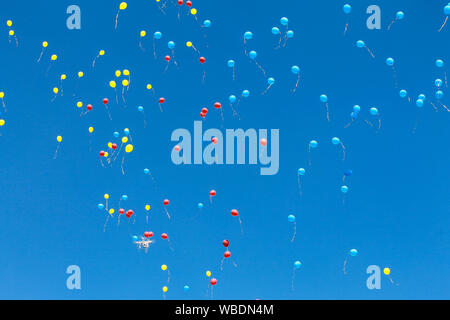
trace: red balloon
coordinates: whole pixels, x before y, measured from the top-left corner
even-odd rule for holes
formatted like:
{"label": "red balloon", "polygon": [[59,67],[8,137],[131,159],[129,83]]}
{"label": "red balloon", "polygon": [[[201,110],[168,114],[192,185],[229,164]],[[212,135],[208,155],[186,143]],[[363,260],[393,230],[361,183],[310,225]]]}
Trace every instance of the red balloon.
{"label": "red balloon", "polygon": [[168,55],[166,55],[165,58],[166,61],[170,61],[171,59],[172,58]]}
{"label": "red balloon", "polygon": [[234,216],[238,216],[239,214],[238,210],[234,209],[232,210],[231,211],[231,215]]}
{"label": "red balloon", "polygon": [[103,104],[105,104],[105,105],[109,103],[109,100],[106,98],[103,99]]}
{"label": "red balloon", "polygon": [[175,151],[179,152],[181,149],[182,148],[178,145],[177,144],[174,148]]}
{"label": "red balloon", "polygon": [[264,138],[260,140],[260,144],[263,146],[267,146],[267,139],[264,139]]}
{"label": "red balloon", "polygon": [[93,107],[90,103],[89,105],[88,103],[87,108],[88,111],[92,110]]}
{"label": "red balloon", "polygon": [[215,190],[211,190],[210,192],[210,196],[215,196],[216,195],[216,191]]}
{"label": "red balloon", "polygon": [[168,239],[168,235],[165,233],[164,233],[161,235],[162,239]]}
{"label": "red balloon", "polygon": [[128,210],[126,214],[127,218],[129,218],[134,214],[133,210]]}
{"label": "red balloon", "polygon": [[206,61],[204,57],[200,57],[199,61],[201,62],[199,63],[203,63],[202,64],[206,62],[204,61]]}
{"label": "red balloon", "polygon": [[178,5],[182,6],[181,5],[183,4],[183,0],[178,0]]}
{"label": "red balloon", "polygon": [[212,278],[210,282],[212,286],[215,286],[217,283],[217,281],[214,277],[213,280]]}
{"label": "red balloon", "polygon": [[144,236],[147,238],[149,238],[153,236],[153,232],[144,232]]}
{"label": "red balloon", "polygon": [[125,210],[121,208],[120,210],[119,208],[119,214],[123,215],[125,212]]}
{"label": "red balloon", "polygon": [[186,1],[186,5],[189,7],[193,6],[192,5],[192,2],[190,1]]}
{"label": "red balloon", "polygon": [[228,248],[229,244],[229,241],[227,240],[223,240],[222,244],[223,244],[224,247]]}
{"label": "red balloon", "polygon": [[112,149],[116,150],[115,149],[117,148],[117,144],[115,143],[112,144]]}
{"label": "red balloon", "polygon": [[217,102],[214,104],[214,106],[216,109],[220,109],[221,107],[221,103]]}
{"label": "red balloon", "polygon": [[201,112],[200,115],[203,119],[206,115],[206,114]]}
{"label": "red balloon", "polygon": [[215,144],[219,143],[218,142],[218,138],[214,137],[212,139],[212,143]]}
{"label": "red balloon", "polygon": [[166,198],[163,202],[164,206],[165,206],[169,205],[170,201],[167,199]]}
{"label": "red balloon", "polygon": [[206,108],[202,108],[202,111],[200,111],[206,115],[208,113],[208,109]]}
{"label": "red balloon", "polygon": [[229,258],[231,256],[231,252],[230,251],[226,251],[224,254],[225,259],[226,258]]}
{"label": "red balloon", "polygon": [[100,156],[103,157],[104,157],[105,153],[104,151],[100,151]]}
{"label": "red balloon", "polygon": [[159,103],[162,104],[165,102],[165,98],[161,97],[160,99],[159,97]]}

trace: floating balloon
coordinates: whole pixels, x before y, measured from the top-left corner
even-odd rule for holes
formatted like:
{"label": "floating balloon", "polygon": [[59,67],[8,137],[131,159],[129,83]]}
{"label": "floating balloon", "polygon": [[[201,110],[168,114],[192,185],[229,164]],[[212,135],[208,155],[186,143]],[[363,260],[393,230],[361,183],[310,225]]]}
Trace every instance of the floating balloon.
{"label": "floating balloon", "polygon": [[291,72],[296,75],[297,75],[297,79],[294,89],[293,88],[292,92],[295,93],[298,87],[300,80],[300,68],[296,65],[295,65],[291,67]]}
{"label": "floating balloon", "polygon": [[288,222],[289,222],[294,224],[294,228],[293,235],[291,239],[291,242],[294,242],[296,234],[296,217],[293,215],[289,215],[288,218]]}

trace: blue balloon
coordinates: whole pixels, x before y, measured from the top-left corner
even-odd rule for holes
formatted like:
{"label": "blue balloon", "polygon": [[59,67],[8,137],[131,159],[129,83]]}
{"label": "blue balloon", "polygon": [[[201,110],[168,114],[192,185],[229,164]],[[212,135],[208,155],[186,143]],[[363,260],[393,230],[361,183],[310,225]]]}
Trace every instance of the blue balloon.
{"label": "blue balloon", "polygon": [[350,252],[349,252],[352,257],[353,257],[357,256],[358,252],[356,249],[351,249]]}
{"label": "blue balloon", "polygon": [[389,57],[389,58],[386,59],[386,64],[389,66],[393,66],[394,64],[394,59]]}
{"label": "blue balloon", "polygon": [[249,57],[254,60],[254,58],[255,60],[257,56],[257,52],[253,50],[249,52]]}
{"label": "blue balloon", "polygon": [[371,108],[370,109],[370,114],[373,115],[378,115],[379,112],[377,108],[373,107]]}
{"label": "blue balloon", "polygon": [[350,13],[352,8],[350,4],[346,4],[343,6],[343,10],[345,14],[349,14]]}
{"label": "blue balloon", "polygon": [[150,173],[149,169],[145,168],[144,170],[144,174],[148,175]]}
{"label": "blue balloon", "polygon": [[353,172],[351,171],[353,170],[348,169],[344,171],[344,174],[346,177],[351,176]]}
{"label": "blue balloon", "polygon": [[350,190],[349,189],[347,186],[342,186],[341,188],[341,192],[345,194],[346,193]]}
{"label": "blue balloon", "polygon": [[296,221],[296,217],[293,215],[289,215],[288,217],[288,221],[291,223],[295,222]]}
{"label": "blue balloon", "polygon": [[98,209],[100,210],[102,210],[106,207],[102,204],[98,204]]}
{"label": "blue balloon", "polygon": [[426,97],[424,94],[420,94],[418,97],[418,99],[425,101]]}
{"label": "blue balloon", "polygon": [[301,262],[299,261],[295,261],[294,263],[294,267],[297,269],[299,269],[301,266]]}
{"label": "blue balloon", "polygon": [[405,98],[407,95],[407,91],[403,89],[401,90],[400,90],[399,94],[401,98]]}
{"label": "blue balloon", "polygon": [[189,291],[190,287],[186,285],[184,286],[184,290],[185,292]]}
{"label": "blue balloon", "polygon": [[162,35],[162,33],[158,31],[157,30],[154,34],[154,38],[157,39],[161,39]]}
{"label": "blue balloon", "polygon": [[243,97],[247,98],[250,94],[249,90],[243,90],[242,95]]}
{"label": "blue balloon", "polygon": [[139,112],[143,112],[144,110],[145,109],[141,106],[137,106],[139,107],[137,108]]}
{"label": "blue balloon", "polygon": [[399,20],[402,20],[404,17],[404,12],[400,11],[399,10],[396,14],[396,18]]}
{"label": "blue balloon", "polygon": [[138,241],[138,237],[136,236],[132,236],[132,240],[135,242]]}
{"label": "blue balloon", "polygon": [[119,132],[114,132],[113,134],[115,138],[118,138],[120,136]]}
{"label": "blue balloon", "polygon": [[435,95],[437,100],[441,100],[444,95],[443,91],[439,90],[438,90]]}
{"label": "blue balloon", "polygon": [[360,40],[359,39],[356,43],[356,45],[358,48],[362,48],[366,46],[365,45],[364,41]]}
{"label": "blue balloon", "polygon": [[332,144],[337,145],[341,143],[339,142],[341,142],[339,138],[335,137],[333,137],[332,140]]}
{"label": "blue balloon", "polygon": [[310,140],[310,147],[313,148],[317,148],[318,146],[318,142],[316,140],[312,140],[311,142]]}
{"label": "blue balloon", "polygon": [[435,63],[437,67],[441,68],[442,67],[444,66],[444,61],[440,59],[437,59]]}
{"label": "blue balloon", "polygon": [[203,203],[198,203],[198,208],[201,209],[204,207]]}
{"label": "blue balloon", "polygon": [[169,41],[168,44],[168,48],[170,49],[174,49],[175,47],[175,42],[173,41]]}
{"label": "blue balloon", "polygon": [[353,111],[356,113],[359,113],[361,109],[362,108],[358,105],[354,105],[353,107]]}
{"label": "blue balloon", "polygon": [[275,79],[273,77],[269,77],[267,80],[267,82],[269,85],[273,85],[275,83]]}
{"label": "blue balloon", "polygon": [[122,195],[121,198],[122,200],[127,201],[128,200],[128,196],[126,195]]}
{"label": "blue balloon", "polygon": [[286,32],[286,37],[289,38],[293,38],[294,36],[294,31],[290,30]]}
{"label": "blue balloon", "polygon": [[300,68],[297,66],[295,65],[291,67],[291,72],[295,74],[298,74],[300,72]]}
{"label": "blue balloon", "polygon": [[420,99],[417,99],[416,102],[416,106],[420,108],[423,107],[424,103],[424,101]]}
{"label": "blue balloon", "polygon": [[435,82],[435,86],[437,87],[441,87],[443,82],[441,79],[436,79]]}
{"label": "blue balloon", "polygon": [[207,28],[211,26],[211,21],[210,20],[206,20],[203,22],[203,26]]}
{"label": "blue balloon", "polygon": [[444,14],[446,15],[450,15],[450,3],[448,6],[447,4],[444,8]]}
{"label": "blue balloon", "polygon": [[304,168],[299,168],[298,170],[298,174],[302,176],[305,175],[306,171]]}
{"label": "blue balloon", "polygon": [[128,136],[130,133],[129,129],[125,128],[127,129],[124,129],[124,134]]}
{"label": "blue balloon", "polygon": [[284,26],[285,26],[287,25],[289,20],[287,19],[289,18],[283,17],[280,19],[280,23]]}
{"label": "blue balloon", "polygon": [[276,35],[280,33],[280,29],[277,27],[273,27],[271,31],[272,33],[272,34]]}
{"label": "blue balloon", "polygon": [[252,39],[253,36],[252,32],[248,31],[244,33],[244,37],[247,41],[248,40]]}
{"label": "blue balloon", "polygon": [[326,95],[322,94],[320,97],[320,101],[324,103],[326,103],[328,101],[328,97]]}
{"label": "blue balloon", "polygon": [[356,112],[351,112],[350,116],[351,116],[352,119],[356,119],[358,117],[358,113]]}
{"label": "blue balloon", "polygon": [[231,95],[229,97],[229,102],[232,103],[236,102],[237,98],[235,97],[237,96]]}
{"label": "blue balloon", "polygon": [[235,61],[233,60],[228,60],[227,63],[228,67],[233,68],[235,65]]}

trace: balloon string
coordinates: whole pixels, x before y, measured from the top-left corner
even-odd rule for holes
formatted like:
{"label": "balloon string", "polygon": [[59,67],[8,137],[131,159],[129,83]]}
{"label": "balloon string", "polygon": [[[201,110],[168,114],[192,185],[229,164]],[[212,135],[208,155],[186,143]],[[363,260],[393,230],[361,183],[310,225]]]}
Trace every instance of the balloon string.
{"label": "balloon string", "polygon": [[233,82],[235,79],[235,68],[233,65]]}
{"label": "balloon string", "polygon": [[291,242],[294,242],[296,235],[296,222],[294,222],[294,229],[293,238],[292,236]]}
{"label": "balloon string", "polygon": [[125,175],[124,169],[123,165],[124,167],[125,154],[122,159],[121,168],[123,176],[124,175]]}
{"label": "balloon string", "polygon": [[343,270],[344,274],[347,274],[346,269],[346,267],[348,259],[348,255],[347,255],[344,261]]}
{"label": "balloon string", "polygon": [[436,112],[438,112],[438,110],[434,103],[432,102],[430,102],[430,103]]}
{"label": "balloon string", "polygon": [[365,118],[365,122],[372,127],[373,127],[373,124],[369,121],[366,119]]}
{"label": "balloon string", "polygon": [[154,59],[157,59],[156,52],[156,43],[154,37],[153,40],[153,51]]}
{"label": "balloon string", "polygon": [[399,284],[395,283],[390,276],[388,278],[391,283],[396,286],[399,286]]}
{"label": "balloon string", "polygon": [[223,271],[223,265],[225,258],[222,258],[221,263],[220,270]]}
{"label": "balloon string", "polygon": [[448,16],[447,16],[444,22],[438,31],[438,32],[442,32],[441,31],[446,24],[448,19]]}
{"label": "balloon string", "polygon": [[395,88],[398,88],[398,85],[397,74],[396,70],[394,66],[392,66],[393,73],[394,77],[394,84]]}
{"label": "balloon string", "polygon": [[118,220],[118,226],[120,226],[120,217],[121,215],[119,213]]}
{"label": "balloon string", "polygon": [[55,153],[53,159],[56,159],[58,154],[58,149],[59,151],[60,144],[58,143]]}
{"label": "balloon string", "polygon": [[292,291],[295,291],[294,287],[295,275],[295,266],[293,269],[292,276],[292,280],[291,287]]}
{"label": "balloon string", "polygon": [[95,66],[96,60],[98,59],[100,55],[97,55],[94,59],[92,65],[93,69]]}
{"label": "balloon string", "polygon": [[447,73],[448,72],[444,71],[444,75],[446,88],[448,88]]}
{"label": "balloon string", "polygon": [[346,157],[346,148],[342,142],[340,142],[342,149],[343,154],[343,158],[342,161],[345,161]]}
{"label": "balloon string", "polygon": [[370,49],[366,46],[366,48],[369,53],[374,60],[375,58],[375,56]]}
{"label": "balloon string", "polygon": [[265,95],[271,87],[273,85],[269,85],[262,93],[262,95]]}
{"label": "balloon string", "polygon": [[243,228],[242,221],[238,215],[238,219],[240,224],[241,232],[242,235],[243,233]]}
{"label": "balloon string", "polygon": [[255,63],[260,71],[265,75],[263,76],[266,76],[266,72],[259,63],[255,60]]}
{"label": "balloon string", "polygon": [[349,127],[354,121],[354,119],[352,119],[344,128],[344,129]]}
{"label": "balloon string", "polygon": [[346,35],[348,28],[349,24],[348,20],[345,26],[344,33],[344,37]]}
{"label": "balloon string", "polygon": [[294,88],[292,91],[294,93],[295,93],[298,87],[300,80],[300,74],[298,74],[298,75],[295,87]]}
{"label": "balloon string", "polygon": [[107,104],[105,104],[105,107],[108,114],[110,120],[112,120],[112,118]]}
{"label": "balloon string", "polygon": [[393,19],[389,25],[388,24],[387,30],[390,30],[392,26],[397,19],[396,17],[394,20]]}
{"label": "balloon string", "polygon": [[438,102],[442,107],[446,109],[447,112],[450,112],[450,109],[439,101]]}
{"label": "balloon string", "polygon": [[106,232],[106,227],[110,216],[108,213],[108,215],[105,222],[103,232]]}
{"label": "balloon string", "polygon": [[381,128],[381,118],[379,114],[378,115],[378,130],[382,129]]}
{"label": "balloon string", "polygon": [[311,146],[309,143],[308,150],[308,161],[310,167],[311,165]]}
{"label": "balloon string", "polygon": [[43,55],[44,51],[45,48],[43,48],[37,61],[38,64],[40,62]]}
{"label": "balloon string", "polygon": [[165,212],[169,220],[171,219],[171,217],[166,207],[164,207]]}
{"label": "balloon string", "polygon": [[120,9],[117,13],[115,21],[115,30],[117,30],[118,20],[119,15],[120,11]]}
{"label": "balloon string", "polygon": [[327,121],[330,122],[330,118],[329,107],[328,102],[325,103],[326,109],[326,113]]}

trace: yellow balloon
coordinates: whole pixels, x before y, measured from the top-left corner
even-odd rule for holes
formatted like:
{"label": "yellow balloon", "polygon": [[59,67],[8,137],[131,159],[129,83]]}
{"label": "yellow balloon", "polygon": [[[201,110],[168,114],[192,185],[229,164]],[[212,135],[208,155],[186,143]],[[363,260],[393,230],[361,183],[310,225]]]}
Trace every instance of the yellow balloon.
{"label": "yellow balloon", "polygon": [[12,26],[13,22],[11,20],[7,20],[7,26],[10,27]]}
{"label": "yellow balloon", "polygon": [[112,143],[110,142],[109,141],[108,146],[111,150],[112,148]]}
{"label": "yellow balloon", "polygon": [[143,30],[141,31],[140,32],[140,37],[145,37],[146,36],[146,32],[147,31]]}
{"label": "yellow balloon", "polygon": [[127,86],[129,85],[129,81],[125,79],[122,81],[122,85],[126,87]]}
{"label": "yellow balloon", "polygon": [[384,272],[385,275],[389,275],[391,271],[389,268],[384,268],[383,272]]}
{"label": "yellow balloon", "polygon": [[123,70],[123,75],[128,76],[130,75],[130,71],[128,69],[124,69],[126,70]]}
{"label": "yellow balloon", "polygon": [[162,265],[161,268],[164,272],[165,271],[167,270],[167,265]]}
{"label": "yellow balloon", "polygon": [[164,294],[165,293],[168,291],[168,287],[166,286],[164,286],[162,290],[163,290]]}
{"label": "yellow balloon", "polygon": [[102,56],[105,54],[105,50],[100,50],[99,55]]}
{"label": "yellow balloon", "polygon": [[125,150],[127,153],[131,153],[132,152],[134,148],[133,145],[129,144],[128,144],[125,149]]}
{"label": "yellow balloon", "polygon": [[115,210],[114,209],[110,209],[109,212],[110,215],[114,214]]}
{"label": "yellow balloon", "polygon": [[152,85],[151,84],[147,84],[147,89],[150,90],[152,89]]}
{"label": "yellow balloon", "polygon": [[108,157],[109,155],[109,153],[107,152],[105,152],[104,157]]}
{"label": "yellow balloon", "polygon": [[89,127],[89,132],[92,133],[93,133],[94,129],[93,127]]}
{"label": "yellow balloon", "polygon": [[122,143],[127,143],[128,142],[128,138],[127,137],[123,137],[122,139]]}
{"label": "yellow balloon", "polygon": [[61,80],[65,80],[67,76],[64,74],[62,74],[60,78]]}
{"label": "yellow balloon", "polygon": [[10,30],[9,33],[10,36],[13,36],[15,32],[13,31],[15,30]]}
{"label": "yellow balloon", "polygon": [[76,104],[78,108],[81,108],[83,105],[83,103],[79,101],[80,102],[76,102],[78,103]]}
{"label": "yellow balloon", "polygon": [[115,75],[116,77],[120,77],[121,76],[121,72],[122,71],[119,70],[115,71]]}
{"label": "yellow balloon", "polygon": [[84,73],[81,71],[78,72],[78,77],[81,78],[84,76]]}
{"label": "yellow balloon", "polygon": [[3,99],[5,95],[5,93],[4,92],[0,92],[0,99]]}
{"label": "yellow balloon", "polygon": [[127,7],[127,3],[125,2],[121,2],[123,3],[120,3],[119,9],[121,10],[125,10]]}
{"label": "yellow balloon", "polygon": [[151,209],[150,205],[146,205],[145,207],[146,211],[149,211]]}
{"label": "yellow balloon", "polygon": [[42,45],[45,49],[48,45],[48,42],[46,41],[45,40],[42,44]]}
{"label": "yellow balloon", "polygon": [[104,197],[105,199],[109,199],[109,194],[105,194]]}
{"label": "yellow balloon", "polygon": [[211,271],[206,271],[206,275],[207,277],[211,277],[212,274]]}
{"label": "yellow balloon", "polygon": [[5,124],[5,120],[4,119],[0,119],[0,126],[4,126]]}
{"label": "yellow balloon", "polygon": [[110,81],[109,85],[110,85],[111,88],[116,88],[116,82],[114,81]]}
{"label": "yellow balloon", "polygon": [[57,140],[58,142],[62,142],[62,136],[57,136]]}
{"label": "yellow balloon", "polygon": [[196,15],[197,13],[197,9],[193,8],[192,8],[190,12],[191,12],[192,15]]}
{"label": "yellow balloon", "polygon": [[53,61],[56,61],[57,59],[58,58],[56,54],[53,54],[51,57],[52,62]]}
{"label": "yellow balloon", "polygon": [[55,94],[58,94],[59,90],[56,86],[55,88],[54,86],[53,91]]}
{"label": "yellow balloon", "polygon": [[192,47],[192,42],[188,41],[187,43],[186,41],[186,46],[188,47]]}

